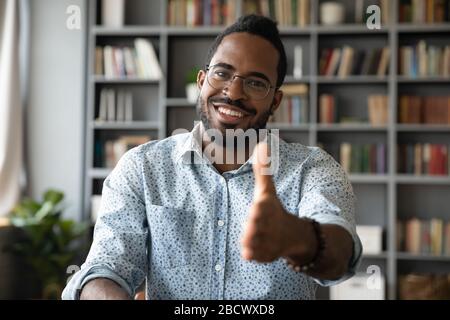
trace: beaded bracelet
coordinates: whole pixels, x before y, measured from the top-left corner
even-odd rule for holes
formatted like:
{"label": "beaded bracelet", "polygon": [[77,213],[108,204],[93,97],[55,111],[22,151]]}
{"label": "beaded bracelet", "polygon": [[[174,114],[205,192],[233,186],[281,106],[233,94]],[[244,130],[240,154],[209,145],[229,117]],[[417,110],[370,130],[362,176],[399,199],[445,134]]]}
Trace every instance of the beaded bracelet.
{"label": "beaded bracelet", "polygon": [[311,222],[313,227],[317,242],[317,248],[314,256],[312,260],[308,263],[304,265],[295,265],[286,259],[284,259],[289,268],[297,272],[306,272],[314,268],[318,264],[325,249],[325,238],[322,232],[320,224],[316,221],[312,219],[308,218],[303,218],[306,220]]}

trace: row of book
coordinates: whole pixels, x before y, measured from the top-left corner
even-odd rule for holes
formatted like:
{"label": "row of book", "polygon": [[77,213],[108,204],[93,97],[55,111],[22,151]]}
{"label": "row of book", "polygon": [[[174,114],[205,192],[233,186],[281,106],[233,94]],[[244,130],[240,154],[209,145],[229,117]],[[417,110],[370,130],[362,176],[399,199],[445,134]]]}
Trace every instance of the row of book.
{"label": "row of book", "polygon": [[136,38],[134,41],[134,47],[120,46],[121,47],[107,45],[103,47],[99,46],[96,47],[95,70],[95,75],[102,75],[108,78],[135,78],[153,80],[158,80],[162,78],[162,71],[154,48],[152,44],[149,40],[142,38]]}
{"label": "row of book", "polygon": [[169,0],[167,10],[167,21],[169,26],[186,26],[190,27],[201,26],[214,26],[229,25],[235,22],[238,2],[238,0]]}
{"label": "row of book", "polygon": [[449,153],[450,145],[425,143],[418,143],[412,144],[399,144],[397,153],[398,155],[397,159],[398,171],[399,173],[403,173],[419,175],[425,174],[428,175],[448,175],[450,168],[450,160]]}
{"label": "row of book", "polygon": [[324,124],[329,124],[336,123],[337,121],[337,100],[335,96],[331,94],[321,94],[319,97],[319,123]]}
{"label": "row of book", "polygon": [[256,13],[262,15],[269,17],[277,21],[280,26],[293,26],[304,27],[310,23],[310,0],[243,0],[243,10],[244,14]]}
{"label": "row of book", "polygon": [[400,123],[409,124],[419,123],[428,124],[450,124],[450,96],[430,96],[426,97],[416,96],[402,95],[399,100],[398,118]]}
{"label": "row of book", "polygon": [[414,23],[418,24],[431,23],[437,23],[450,22],[450,0],[401,0],[399,10],[399,21],[403,23]]}
{"label": "row of book", "polygon": [[152,140],[152,137],[148,135],[124,135],[118,137],[114,139],[102,140],[96,140],[95,145],[94,162],[96,167],[107,168],[111,169],[114,168],[122,156],[129,150],[135,147],[148,142]]}
{"label": "row of book", "polygon": [[388,73],[390,61],[390,51],[388,47],[380,48],[369,50],[357,50],[349,46],[345,46],[342,48],[326,48],[321,51],[319,62],[319,74],[323,76],[332,76],[336,75],[340,77],[344,77],[352,75],[373,75],[384,76]]}
{"label": "row of book", "polygon": [[[386,125],[388,117],[388,97],[385,95],[369,95],[367,99],[368,118],[370,124],[374,126]],[[339,122],[348,122],[351,120],[345,120],[345,116],[338,120],[338,106],[337,99],[334,95],[330,94],[321,94],[319,97],[319,123],[324,124],[331,124]],[[361,119],[352,119],[351,121],[365,122],[367,120]]]}
{"label": "row of book", "polygon": [[269,119],[269,122],[275,123],[298,124],[305,124],[309,122],[308,118],[309,100],[307,96],[294,96],[290,97],[284,97],[279,107]]}
{"label": "row of book", "polygon": [[129,122],[133,121],[133,96],[131,91],[127,90],[117,90],[110,88],[102,88],[100,92],[100,100],[98,112],[96,119],[96,121],[101,122]]}
{"label": "row of book", "polygon": [[413,273],[399,275],[398,288],[399,300],[450,300],[450,274]]}
{"label": "row of book", "polygon": [[397,221],[397,247],[399,251],[403,251],[414,254],[428,254],[440,256],[441,255],[450,255],[450,222],[446,222],[441,219],[435,218],[428,220],[419,219],[415,217],[404,221],[401,220]]}
{"label": "row of book", "polygon": [[330,153],[341,165],[346,172],[359,174],[360,173],[383,174],[387,173],[387,158],[386,156],[387,152],[386,145],[382,143],[376,144],[354,144],[346,142],[339,144],[332,144],[318,143],[318,146]]}
{"label": "row of book", "polygon": [[404,76],[413,77],[437,76],[450,77],[450,45],[443,47],[428,45],[425,40],[421,40],[414,46],[401,46],[399,50],[399,74]]}
{"label": "row of book", "polygon": [[269,119],[269,122],[276,123],[303,124],[309,122],[309,86],[305,84],[286,84],[281,87],[282,92],[283,91],[284,95],[283,99],[279,107]]}

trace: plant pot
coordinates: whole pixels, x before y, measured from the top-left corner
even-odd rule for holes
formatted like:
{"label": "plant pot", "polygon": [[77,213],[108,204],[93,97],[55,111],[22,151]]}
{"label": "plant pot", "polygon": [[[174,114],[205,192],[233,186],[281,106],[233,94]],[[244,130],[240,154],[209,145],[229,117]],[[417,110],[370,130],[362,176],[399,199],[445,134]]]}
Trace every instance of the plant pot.
{"label": "plant pot", "polygon": [[322,25],[336,25],[344,23],[345,19],[345,10],[344,5],[338,2],[325,2],[320,5],[320,16]]}
{"label": "plant pot", "polygon": [[191,83],[186,85],[186,96],[189,103],[196,103],[200,92],[198,88],[196,83]]}

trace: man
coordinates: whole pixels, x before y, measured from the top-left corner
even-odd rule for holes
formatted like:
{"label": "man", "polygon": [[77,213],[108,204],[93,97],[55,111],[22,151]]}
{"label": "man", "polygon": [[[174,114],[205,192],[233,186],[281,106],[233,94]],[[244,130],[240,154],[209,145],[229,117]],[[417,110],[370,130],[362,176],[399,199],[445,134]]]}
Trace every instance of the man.
{"label": "man", "polygon": [[[353,275],[361,257],[361,244],[355,231],[353,190],[342,168],[326,153],[319,148],[287,143],[271,134],[261,136],[254,152],[251,143],[231,148],[231,158],[224,157],[230,149],[229,141],[236,142],[243,132],[263,132],[270,115],[279,107],[283,94],[280,88],[286,73],[286,55],[275,23],[267,18],[250,15],[241,18],[217,37],[210,50],[206,68],[198,73],[198,85],[201,90],[198,105],[201,121],[192,132],[177,135],[137,147],[126,154],[104,183],[101,213],[96,225],[94,239],[88,258],[78,273],[74,275],[63,294],[64,299],[129,299],[134,296],[138,287],[146,280],[146,298],[151,299],[314,299],[316,284],[332,285]],[[266,174],[275,162],[277,166],[271,175]],[[231,128],[237,133],[229,139]],[[276,151],[273,142],[278,140]],[[241,155],[245,161],[238,161]]]}

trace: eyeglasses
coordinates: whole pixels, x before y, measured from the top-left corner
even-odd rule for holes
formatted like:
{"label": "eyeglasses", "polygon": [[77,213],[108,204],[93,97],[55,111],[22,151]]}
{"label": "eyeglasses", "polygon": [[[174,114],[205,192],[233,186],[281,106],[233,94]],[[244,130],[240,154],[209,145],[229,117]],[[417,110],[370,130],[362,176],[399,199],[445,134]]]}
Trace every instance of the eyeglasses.
{"label": "eyeglasses", "polygon": [[246,95],[250,98],[254,100],[261,100],[267,97],[267,96],[270,91],[275,86],[271,86],[270,82],[263,78],[256,76],[243,77],[234,73],[230,70],[220,65],[215,65],[211,66],[207,66],[206,70],[207,72],[207,80],[209,85],[214,88],[218,90],[222,90],[226,87],[230,86],[232,82],[235,78],[241,78],[243,81],[243,90]]}

